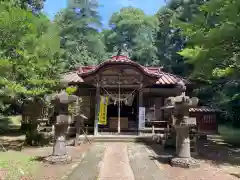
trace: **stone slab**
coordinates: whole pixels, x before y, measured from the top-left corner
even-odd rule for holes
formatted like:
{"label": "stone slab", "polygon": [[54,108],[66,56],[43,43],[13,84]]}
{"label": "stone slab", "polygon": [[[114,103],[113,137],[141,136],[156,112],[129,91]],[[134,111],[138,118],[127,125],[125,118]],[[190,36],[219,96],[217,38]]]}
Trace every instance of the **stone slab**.
{"label": "stone slab", "polygon": [[104,154],[105,144],[102,143],[102,144],[97,143],[93,145],[93,146],[90,150],[85,156],[82,160],[81,162],[73,171],[69,176],[67,180],[97,180],[97,179],[99,172],[100,167],[100,163],[102,159]]}
{"label": "stone slab", "polygon": [[127,144],[125,143],[109,143],[106,148],[103,160],[102,161],[100,171],[98,178],[98,180],[105,180],[109,179],[116,180],[134,180],[134,175],[130,166],[128,156],[127,148]]}
{"label": "stone slab", "polygon": [[154,163],[155,159],[150,153],[146,151],[146,145],[137,143],[130,143],[128,147],[128,153],[130,161],[130,164],[134,174],[135,178],[135,180],[166,180],[165,174],[163,169],[159,168],[155,162]]}

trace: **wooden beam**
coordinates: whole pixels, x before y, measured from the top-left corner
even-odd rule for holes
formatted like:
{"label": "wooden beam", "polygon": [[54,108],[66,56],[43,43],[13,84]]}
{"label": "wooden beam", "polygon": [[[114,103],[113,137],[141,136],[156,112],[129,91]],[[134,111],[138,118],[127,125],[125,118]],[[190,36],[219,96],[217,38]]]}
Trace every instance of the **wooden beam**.
{"label": "wooden beam", "polygon": [[144,94],[154,94],[155,96],[159,95],[157,96],[167,97],[172,96],[176,96],[181,95],[181,91],[177,88],[144,88],[143,91]]}
{"label": "wooden beam", "polygon": [[[121,88],[132,89],[140,88],[140,84],[136,84],[138,85],[121,85]],[[101,87],[108,88],[118,88],[118,85],[105,85]]]}

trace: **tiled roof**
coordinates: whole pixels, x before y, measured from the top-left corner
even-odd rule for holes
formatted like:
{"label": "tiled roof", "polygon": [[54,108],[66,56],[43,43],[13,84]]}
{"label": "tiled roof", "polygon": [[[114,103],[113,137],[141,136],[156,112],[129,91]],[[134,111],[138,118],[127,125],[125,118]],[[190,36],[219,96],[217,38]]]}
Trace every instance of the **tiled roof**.
{"label": "tiled roof", "polygon": [[106,65],[110,65],[115,64],[113,65],[119,64],[123,64],[130,65],[134,66],[138,68],[144,73],[149,76],[158,77],[160,76],[160,74],[156,72],[149,72],[147,67],[145,67],[136,62],[131,60],[126,56],[114,56],[108,60],[105,61],[96,66],[90,66],[80,67],[78,71],[80,76],[86,76],[92,74],[96,72],[102,67]]}
{"label": "tiled roof", "polygon": [[61,82],[64,83],[77,83],[84,82],[83,79],[79,76],[77,72],[71,72],[64,74],[62,77]]}
{"label": "tiled roof", "polygon": [[202,107],[191,108],[190,107],[189,112],[219,112],[219,110],[204,106],[200,106]]}
{"label": "tiled roof", "polygon": [[[149,76],[156,77],[156,84],[161,85],[174,85],[178,83],[180,81],[182,81],[187,84],[191,83],[187,80],[183,78],[173,74],[167,73],[163,71],[162,72],[162,67],[145,67],[131,60],[126,56],[113,56],[112,58],[99,64],[100,65],[92,66],[83,66],[79,68],[76,72],[72,72],[71,74],[68,74],[66,78],[72,81],[73,82],[83,82],[83,77],[93,74],[99,70],[99,69],[105,65],[120,64],[128,64],[134,66],[138,68],[144,73]],[[75,76],[78,74],[79,77]]]}

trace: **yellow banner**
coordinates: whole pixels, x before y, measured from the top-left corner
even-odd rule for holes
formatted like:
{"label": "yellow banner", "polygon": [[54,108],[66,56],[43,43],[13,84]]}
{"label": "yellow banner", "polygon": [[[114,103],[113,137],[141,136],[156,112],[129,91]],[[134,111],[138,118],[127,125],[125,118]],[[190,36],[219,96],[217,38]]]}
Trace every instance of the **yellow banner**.
{"label": "yellow banner", "polygon": [[99,120],[98,124],[102,125],[106,125],[107,123],[107,108],[109,99],[108,97],[100,96],[100,103],[99,116]]}

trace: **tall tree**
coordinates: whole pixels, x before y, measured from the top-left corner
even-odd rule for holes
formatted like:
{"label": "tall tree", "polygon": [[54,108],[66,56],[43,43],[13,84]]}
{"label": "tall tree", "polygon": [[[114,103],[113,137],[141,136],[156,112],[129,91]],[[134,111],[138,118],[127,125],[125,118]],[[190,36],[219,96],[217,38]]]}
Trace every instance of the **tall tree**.
{"label": "tall tree", "polygon": [[198,7],[207,0],[195,0],[187,1],[171,0],[167,2],[166,6],[162,7],[155,15],[158,19],[159,23],[159,29],[157,33],[156,44],[158,48],[158,57],[161,61],[162,64],[167,71],[177,74],[185,76],[190,73],[192,68],[189,64],[185,63],[184,58],[177,53],[184,48],[186,40],[185,36],[181,34],[181,29],[175,25],[175,20],[180,20],[186,22],[190,21],[194,15],[196,15],[199,11]]}
{"label": "tall tree", "polygon": [[189,60],[187,61],[193,64],[194,68],[193,76],[209,80],[211,87],[215,87],[214,97],[215,103],[212,104],[225,110],[227,117],[233,121],[240,125],[239,119],[240,115],[239,111],[240,103],[240,68],[239,45],[240,37],[239,35],[240,25],[238,16],[240,15],[240,2],[237,0],[211,0],[203,5],[201,8],[201,12],[188,23],[182,22],[178,24],[184,31],[184,35],[188,38],[188,46],[180,54]]}
{"label": "tall tree", "polygon": [[41,96],[52,91],[59,82],[60,75],[62,68],[62,63],[60,57],[61,53],[60,44],[60,39],[58,33],[58,27],[52,23],[43,15],[35,16],[30,12],[22,8],[13,6],[9,9],[9,4],[4,3],[0,3],[0,39],[1,37],[0,46],[1,47],[0,54],[0,66],[1,70],[0,77],[0,96],[1,100],[11,99],[14,100],[21,100],[28,97],[32,97]]}
{"label": "tall tree", "polygon": [[109,52],[113,52],[123,44],[127,44],[130,49],[132,53],[131,54],[132,58],[141,63],[146,65],[151,64],[159,64],[158,60],[156,57],[156,47],[154,43],[154,39],[157,26],[157,21],[155,17],[146,15],[142,10],[136,8],[130,7],[122,8],[120,11],[113,14],[109,22],[111,30],[104,32],[105,38],[105,42],[107,46]]}
{"label": "tall tree", "polygon": [[38,12],[43,9],[44,3],[47,0],[1,0],[0,2],[4,2],[8,3],[8,5],[12,6],[16,6],[21,8],[24,9],[30,9],[35,12]]}
{"label": "tall tree", "polygon": [[71,70],[76,68],[76,66],[83,65],[91,65],[99,63],[103,59],[105,51],[104,44],[102,41],[102,35],[98,32],[101,24],[97,9],[98,3],[88,0],[72,0],[68,2],[68,7],[61,12],[55,19],[59,26],[61,30],[60,34],[61,38],[61,46],[65,51],[62,57],[65,61],[65,66],[66,70]]}

